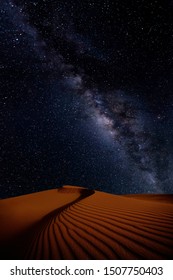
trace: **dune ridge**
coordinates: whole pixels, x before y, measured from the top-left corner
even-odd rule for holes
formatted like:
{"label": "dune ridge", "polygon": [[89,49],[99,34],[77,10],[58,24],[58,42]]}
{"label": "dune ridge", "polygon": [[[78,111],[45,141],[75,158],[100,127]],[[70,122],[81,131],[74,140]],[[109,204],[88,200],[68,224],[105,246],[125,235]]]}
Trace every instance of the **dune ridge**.
{"label": "dune ridge", "polygon": [[[135,196],[121,196],[70,186],[65,186],[55,191],[47,191],[47,196],[50,201],[54,196],[54,202],[51,209],[49,203],[47,206],[41,204],[43,192],[35,194],[40,205],[34,222],[27,227],[23,228],[23,220],[21,220],[21,233],[7,238],[0,238],[3,244],[3,248],[1,258],[36,259],[173,259],[173,197],[168,195],[168,201],[160,195],[155,195],[147,199],[146,194],[142,200],[142,195]],[[11,206],[8,198],[3,206],[0,204],[0,209],[7,208]],[[32,195],[22,198],[31,203],[32,199]],[[16,204],[19,198],[14,198]],[[41,209],[44,208],[44,216]],[[0,217],[0,221],[2,224],[2,217]],[[14,218],[11,217],[11,224]],[[50,211],[46,211],[46,206]],[[17,252],[16,248],[21,248]],[[57,197],[57,206],[56,203],[56,195]],[[9,230],[7,225],[6,231]]]}

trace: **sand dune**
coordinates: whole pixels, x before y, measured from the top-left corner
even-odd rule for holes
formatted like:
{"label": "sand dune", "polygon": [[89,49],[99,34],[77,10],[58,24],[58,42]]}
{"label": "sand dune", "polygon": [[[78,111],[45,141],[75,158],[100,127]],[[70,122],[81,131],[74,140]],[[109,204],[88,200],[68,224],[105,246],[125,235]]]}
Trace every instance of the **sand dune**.
{"label": "sand dune", "polygon": [[173,196],[169,195],[141,195],[119,196],[72,186],[65,186],[56,190],[51,190],[4,200],[0,200],[0,221],[1,225],[0,234],[0,252],[1,259],[173,259]]}

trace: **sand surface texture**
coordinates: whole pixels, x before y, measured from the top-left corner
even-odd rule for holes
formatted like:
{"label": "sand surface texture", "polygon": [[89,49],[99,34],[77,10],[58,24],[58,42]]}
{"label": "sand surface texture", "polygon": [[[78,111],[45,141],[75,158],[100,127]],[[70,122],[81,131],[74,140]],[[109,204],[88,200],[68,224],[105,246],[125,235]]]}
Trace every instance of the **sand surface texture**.
{"label": "sand surface texture", "polygon": [[0,255],[1,259],[173,259],[173,195],[129,195],[121,196],[70,186],[64,186],[63,188],[45,191],[13,198],[0,200]]}

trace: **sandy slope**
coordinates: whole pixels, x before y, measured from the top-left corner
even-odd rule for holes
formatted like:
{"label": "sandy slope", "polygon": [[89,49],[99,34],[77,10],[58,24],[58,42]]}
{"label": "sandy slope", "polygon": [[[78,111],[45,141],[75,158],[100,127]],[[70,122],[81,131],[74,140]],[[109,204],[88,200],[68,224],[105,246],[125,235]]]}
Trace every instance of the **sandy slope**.
{"label": "sandy slope", "polygon": [[0,234],[0,250],[1,259],[92,259],[173,259],[173,196],[169,195],[153,195],[121,196],[113,195],[96,191],[96,192],[82,188],[66,186],[60,189],[41,192],[0,201],[0,221],[1,225]]}

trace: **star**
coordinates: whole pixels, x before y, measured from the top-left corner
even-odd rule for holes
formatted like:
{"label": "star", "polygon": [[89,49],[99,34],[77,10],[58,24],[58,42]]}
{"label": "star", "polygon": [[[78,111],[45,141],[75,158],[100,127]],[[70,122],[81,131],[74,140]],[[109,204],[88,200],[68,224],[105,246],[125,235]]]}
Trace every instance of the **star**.
{"label": "star", "polygon": [[173,192],[172,187],[173,178],[172,173],[172,88],[172,58],[173,54],[172,41],[172,32],[173,28],[172,13],[173,6],[169,1],[161,4],[156,1],[137,1],[132,4],[119,1],[47,1],[8,1],[2,0],[0,32],[2,36],[2,43],[0,48],[2,55],[0,70],[2,74],[1,87],[3,97],[2,128],[3,141],[2,148],[3,184],[1,197],[5,197],[22,194],[58,186],[66,183],[85,186],[89,188],[97,187],[107,192],[118,193],[162,193]]}

